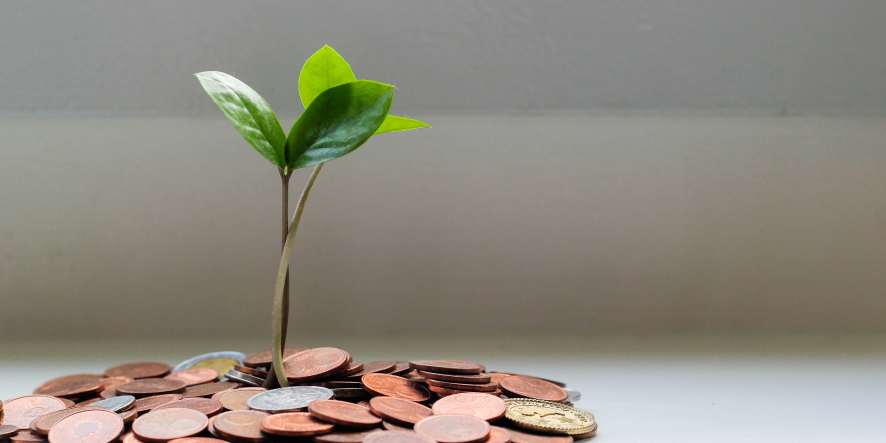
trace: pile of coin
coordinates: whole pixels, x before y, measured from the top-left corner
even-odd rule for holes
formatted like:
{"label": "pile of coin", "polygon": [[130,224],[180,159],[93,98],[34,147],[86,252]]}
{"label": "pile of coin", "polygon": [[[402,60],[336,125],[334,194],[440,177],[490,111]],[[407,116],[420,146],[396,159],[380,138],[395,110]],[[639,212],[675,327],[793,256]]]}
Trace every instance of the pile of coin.
{"label": "pile of coin", "polygon": [[291,386],[265,388],[272,359],[270,350],[249,355],[236,352],[217,352],[191,358],[173,368],[161,362],[128,363],[109,368],[102,374],[76,374],[48,381],[34,390],[34,394],[0,402],[0,443],[10,438],[11,443],[268,443],[312,439],[314,443],[567,443],[594,436],[598,428],[593,415],[572,406],[581,396],[560,382],[513,373],[489,371],[481,364],[466,361],[434,360],[355,362],[347,351],[332,347],[314,348],[288,347],[284,353],[285,375]]}

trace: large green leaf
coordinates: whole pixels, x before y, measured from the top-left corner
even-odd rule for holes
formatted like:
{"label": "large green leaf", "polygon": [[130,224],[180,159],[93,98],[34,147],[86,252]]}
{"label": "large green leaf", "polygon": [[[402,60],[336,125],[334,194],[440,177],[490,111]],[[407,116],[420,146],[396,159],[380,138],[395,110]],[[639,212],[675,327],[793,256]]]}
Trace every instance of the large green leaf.
{"label": "large green leaf", "polygon": [[424,127],[430,128],[430,125],[420,121],[403,117],[388,115],[385,119],[381,126],[377,129],[373,135],[389,132],[407,131]]}
{"label": "large green leaf", "polygon": [[212,99],[246,140],[262,155],[272,163],[281,168],[285,166],[285,160],[284,150],[286,142],[286,136],[275,114],[267,102],[255,91],[244,83],[234,77],[224,73],[215,71],[207,71],[195,74],[203,87]]}
{"label": "large green leaf", "polygon": [[356,77],[348,64],[335,50],[328,46],[324,46],[309,58],[304,65],[299,76],[298,85],[301,101],[306,109],[320,94],[330,88],[350,82],[356,81]]}
{"label": "large green leaf", "polygon": [[364,143],[382,124],[390,107],[394,93],[393,86],[366,80],[359,80],[334,87],[322,92],[309,106],[295,123],[290,131],[286,144],[287,164],[291,169],[298,169],[335,159],[350,153]]}

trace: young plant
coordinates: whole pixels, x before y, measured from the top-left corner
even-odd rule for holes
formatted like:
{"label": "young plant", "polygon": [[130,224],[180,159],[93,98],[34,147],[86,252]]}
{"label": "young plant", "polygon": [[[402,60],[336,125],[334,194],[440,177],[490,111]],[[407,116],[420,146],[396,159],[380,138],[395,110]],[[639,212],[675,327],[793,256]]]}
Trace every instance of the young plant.
{"label": "young plant", "polygon": [[[282,253],[275,290],[273,310],[273,365],[264,387],[271,387],[276,379],[281,386],[288,386],[282,362],[282,354],[288,327],[289,303],[289,265],[293,243],[304,207],[316,178],[325,162],[341,157],[357,149],[372,136],[387,132],[405,131],[430,126],[420,121],[388,114],[394,94],[394,86],[367,80],[357,80],[349,65],[338,53],[328,46],[324,46],[307,60],[301,71],[298,81],[299,94],[305,110],[286,135],[269,104],[256,92],[244,83],[228,74],[214,71],[201,72],[196,75],[204,89],[250,145],[278,169],[282,185]],[[294,170],[310,166],[314,169],[298,201],[290,224],[288,204],[289,178]]]}

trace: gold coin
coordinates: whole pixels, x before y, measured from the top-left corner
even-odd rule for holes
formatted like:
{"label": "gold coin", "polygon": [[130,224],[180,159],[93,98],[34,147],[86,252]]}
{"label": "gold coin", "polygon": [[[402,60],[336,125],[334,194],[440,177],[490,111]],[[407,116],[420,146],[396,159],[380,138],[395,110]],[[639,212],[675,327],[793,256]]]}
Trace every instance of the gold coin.
{"label": "gold coin", "polygon": [[505,417],[521,427],[539,431],[575,435],[585,434],[593,430],[596,424],[593,414],[559,403],[541,400],[522,398],[504,400],[507,406]]}
{"label": "gold coin", "polygon": [[237,360],[226,358],[215,358],[213,359],[203,360],[187,368],[187,369],[204,368],[215,369],[220,374],[224,374],[235,367],[234,366],[240,364]]}

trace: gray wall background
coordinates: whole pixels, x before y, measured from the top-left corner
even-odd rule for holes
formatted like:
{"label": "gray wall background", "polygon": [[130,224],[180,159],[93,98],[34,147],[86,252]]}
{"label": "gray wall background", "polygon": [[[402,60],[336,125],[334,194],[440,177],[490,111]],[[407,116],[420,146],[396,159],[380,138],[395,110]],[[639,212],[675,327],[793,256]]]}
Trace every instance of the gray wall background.
{"label": "gray wall background", "polygon": [[[267,97],[287,129],[301,111],[295,82],[304,58],[328,43],[350,61],[358,76],[398,85],[393,112],[426,120],[435,128],[376,137],[358,151],[325,167],[304,216],[294,259],[295,297],[292,334],[800,332],[886,332],[886,3],[879,1],[460,2],[395,0],[355,2],[3,2],[0,6],[0,335],[267,334],[279,242],[279,188],[277,173],[238,136],[190,74],[209,69],[233,73]],[[308,173],[301,171],[292,181],[296,196]]]}

